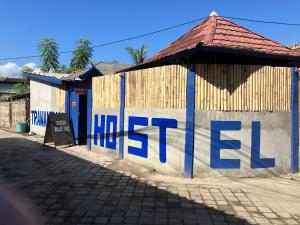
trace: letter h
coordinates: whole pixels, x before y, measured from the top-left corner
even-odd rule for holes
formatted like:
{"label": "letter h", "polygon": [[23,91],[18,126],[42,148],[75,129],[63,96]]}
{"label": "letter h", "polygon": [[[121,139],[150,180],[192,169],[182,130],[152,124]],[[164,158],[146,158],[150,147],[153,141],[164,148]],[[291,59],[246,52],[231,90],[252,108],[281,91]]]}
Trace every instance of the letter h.
{"label": "letter h", "polygon": [[98,119],[98,115],[95,115],[94,124],[94,145],[98,145],[98,135],[100,135],[100,146],[103,147],[104,147],[104,139],[105,123],[105,115],[101,115],[101,123],[99,127]]}

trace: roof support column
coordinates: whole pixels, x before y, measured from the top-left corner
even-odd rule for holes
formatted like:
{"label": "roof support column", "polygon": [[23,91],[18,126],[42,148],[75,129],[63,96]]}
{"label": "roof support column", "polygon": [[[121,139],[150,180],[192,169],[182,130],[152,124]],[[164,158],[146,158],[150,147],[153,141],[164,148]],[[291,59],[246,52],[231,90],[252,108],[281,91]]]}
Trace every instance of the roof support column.
{"label": "roof support column", "polygon": [[185,154],[184,169],[184,173],[185,177],[193,178],[193,170],[194,148],[194,134],[195,106],[195,79],[196,75],[195,70],[195,65],[188,65],[187,77],[186,90],[186,123],[185,144]]}
{"label": "roof support column", "polygon": [[91,150],[91,146],[92,130],[92,112],[93,108],[92,93],[92,79],[91,77],[88,81],[87,98],[87,149],[90,150]]}
{"label": "roof support column", "polygon": [[124,124],[125,106],[125,74],[123,71],[120,76],[120,116],[119,127],[120,131],[119,142],[119,159],[123,159],[124,155]]}
{"label": "roof support column", "polygon": [[299,148],[298,150],[299,144],[299,123],[298,116],[299,106],[298,85],[298,81],[299,77],[298,70],[296,67],[292,67],[294,68],[291,68],[291,100],[290,104],[291,116],[291,173],[296,173],[298,172],[299,162]]}

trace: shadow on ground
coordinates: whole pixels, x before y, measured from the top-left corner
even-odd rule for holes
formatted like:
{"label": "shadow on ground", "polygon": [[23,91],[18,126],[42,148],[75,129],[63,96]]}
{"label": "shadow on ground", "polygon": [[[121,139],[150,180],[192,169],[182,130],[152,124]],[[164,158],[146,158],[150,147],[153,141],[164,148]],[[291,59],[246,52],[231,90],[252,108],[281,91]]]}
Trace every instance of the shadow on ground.
{"label": "shadow on ground", "polygon": [[221,224],[251,224],[244,220],[237,218],[228,206],[219,206],[213,208],[206,205],[172,193],[168,186],[158,187],[149,184],[145,181],[140,181],[122,173],[111,170],[100,165],[49,147],[42,147],[39,143],[23,138],[1,138],[0,143],[1,148],[0,161],[0,175],[3,181],[29,199],[47,224],[171,224],[175,225],[184,224]]}

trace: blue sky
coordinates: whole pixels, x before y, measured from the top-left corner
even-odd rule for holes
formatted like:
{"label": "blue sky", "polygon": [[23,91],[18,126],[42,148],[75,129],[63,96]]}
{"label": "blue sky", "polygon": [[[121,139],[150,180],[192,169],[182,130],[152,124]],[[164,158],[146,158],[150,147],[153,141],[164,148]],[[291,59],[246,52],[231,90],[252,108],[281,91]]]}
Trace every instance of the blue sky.
{"label": "blue sky", "polygon": [[[238,0],[208,0],[204,1],[198,0],[154,0],[150,1],[136,0],[119,1],[113,0],[109,1],[93,0],[50,0],[46,1],[36,0],[0,0],[0,25],[1,29],[0,42],[0,58],[33,55],[38,54],[36,45],[43,37],[53,37],[57,42],[61,50],[69,50],[73,49],[76,41],[83,37],[91,39],[94,44],[104,43],[152,31],[209,15],[212,10],[217,11],[219,15],[274,21],[280,21],[290,23],[300,23],[300,0],[250,0],[246,1]],[[93,60],[98,61],[108,61],[115,60],[125,63],[130,63],[131,59],[125,49],[126,46],[138,47],[144,44],[149,47],[149,57],[197,24],[196,23],[162,33],[139,39],[95,49]],[[242,21],[233,21],[263,35],[287,45],[300,41],[300,27],[293,27],[254,23]],[[39,64],[39,59],[27,59],[25,60],[16,60],[0,61],[0,75],[5,71],[2,66],[8,63],[17,67],[29,63]],[[60,63],[69,65],[71,54],[60,55]]]}

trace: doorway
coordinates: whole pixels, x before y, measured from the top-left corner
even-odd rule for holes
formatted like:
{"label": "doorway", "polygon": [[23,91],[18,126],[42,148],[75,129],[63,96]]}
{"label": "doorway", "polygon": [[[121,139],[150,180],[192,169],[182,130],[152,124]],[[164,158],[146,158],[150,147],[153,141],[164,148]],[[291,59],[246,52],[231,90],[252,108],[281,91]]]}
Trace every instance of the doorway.
{"label": "doorway", "polygon": [[78,144],[81,145],[86,145],[87,143],[87,95],[79,95],[79,100],[78,125]]}
{"label": "doorway", "polygon": [[92,98],[91,79],[81,82],[72,83],[68,86],[68,90],[66,98],[67,102],[66,107],[66,111],[70,119],[75,144],[80,145],[86,145],[89,150],[91,149],[91,131],[92,117],[91,119],[92,113]]}

